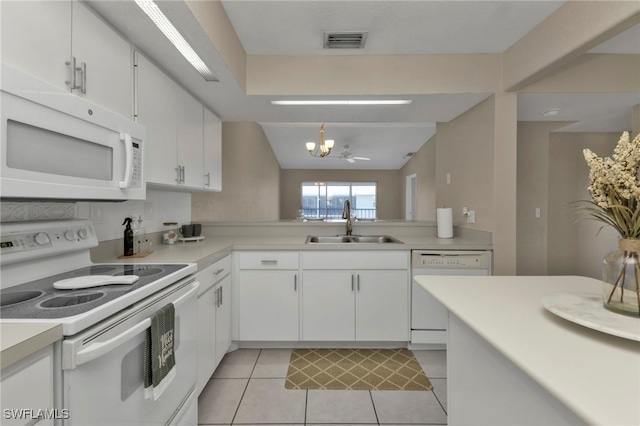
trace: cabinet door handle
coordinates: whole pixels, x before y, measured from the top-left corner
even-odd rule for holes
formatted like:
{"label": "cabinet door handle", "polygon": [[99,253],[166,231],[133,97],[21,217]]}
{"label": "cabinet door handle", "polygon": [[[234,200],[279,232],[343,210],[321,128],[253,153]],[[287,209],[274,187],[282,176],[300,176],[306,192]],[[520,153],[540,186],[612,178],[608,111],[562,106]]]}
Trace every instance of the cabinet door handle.
{"label": "cabinet door handle", "polygon": [[297,291],[297,275],[298,274],[294,275],[294,291]]}
{"label": "cabinet door handle", "polygon": [[219,295],[218,288],[216,288],[215,291],[215,296],[214,307],[218,307],[219,305]]}
{"label": "cabinet door handle", "polygon": [[179,166],[174,169],[176,172],[177,173],[175,181],[178,183],[181,183],[181,167],[182,166],[178,165]]}
{"label": "cabinet door handle", "polygon": [[81,76],[81,82],[80,86],[81,92],[82,94],[86,94],[86,80],[87,78],[86,63],[82,61],[80,70]]}
{"label": "cabinet door handle", "polygon": [[211,176],[210,172],[209,172],[205,174],[205,176],[207,179],[205,185],[205,186],[209,187],[210,185]]}
{"label": "cabinet door handle", "polygon": [[219,269],[213,272],[213,274],[217,276],[218,275],[224,271],[224,268],[220,268],[222,269]]}
{"label": "cabinet door handle", "polygon": [[69,85],[71,90],[77,89],[76,82],[76,59],[75,57],[71,57],[70,61],[65,61],[65,65],[67,65],[69,69],[70,75],[69,74],[69,79],[65,81],[65,84]]}
{"label": "cabinet door handle", "polygon": [[351,289],[353,293],[354,290],[354,276],[352,273],[351,278]]}
{"label": "cabinet door handle", "polygon": [[262,260],[261,263],[265,265],[275,265],[279,262],[276,260]]}
{"label": "cabinet door handle", "polygon": [[360,276],[361,275],[357,274],[357,291],[360,291]]}
{"label": "cabinet door handle", "polygon": [[219,287],[219,303],[218,307],[222,306],[223,304],[223,288],[221,287]]}
{"label": "cabinet door handle", "polygon": [[181,183],[185,183],[185,166],[181,166]]}

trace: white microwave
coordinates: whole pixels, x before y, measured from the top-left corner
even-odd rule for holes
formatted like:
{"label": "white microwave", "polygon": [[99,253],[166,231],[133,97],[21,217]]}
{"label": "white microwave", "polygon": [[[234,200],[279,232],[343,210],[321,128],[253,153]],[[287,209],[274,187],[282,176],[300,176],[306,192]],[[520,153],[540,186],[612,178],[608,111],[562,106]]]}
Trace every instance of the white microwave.
{"label": "white microwave", "polygon": [[115,200],[146,199],[143,164],[145,127],[129,119],[2,63],[0,91],[1,113],[0,196],[5,199]]}

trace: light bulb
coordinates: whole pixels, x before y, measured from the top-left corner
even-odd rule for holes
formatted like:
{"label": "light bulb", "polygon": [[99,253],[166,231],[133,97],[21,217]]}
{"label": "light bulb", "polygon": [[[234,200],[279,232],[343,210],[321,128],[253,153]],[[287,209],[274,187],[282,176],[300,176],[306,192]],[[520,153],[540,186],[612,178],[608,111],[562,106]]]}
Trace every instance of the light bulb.
{"label": "light bulb", "polygon": [[313,142],[307,142],[306,145],[306,147],[309,152],[313,152],[313,151],[315,148],[315,143]]}
{"label": "light bulb", "polygon": [[333,140],[326,140],[325,143],[328,148],[331,149],[334,147],[335,141]]}

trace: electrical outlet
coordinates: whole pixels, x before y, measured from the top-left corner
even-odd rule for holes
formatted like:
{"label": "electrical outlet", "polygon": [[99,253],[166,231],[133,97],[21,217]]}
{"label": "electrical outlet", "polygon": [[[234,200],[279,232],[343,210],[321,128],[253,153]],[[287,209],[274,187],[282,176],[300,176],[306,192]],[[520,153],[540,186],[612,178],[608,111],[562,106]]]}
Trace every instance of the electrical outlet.
{"label": "electrical outlet", "polygon": [[470,223],[475,223],[475,211],[473,210],[468,210],[467,215],[467,222]]}

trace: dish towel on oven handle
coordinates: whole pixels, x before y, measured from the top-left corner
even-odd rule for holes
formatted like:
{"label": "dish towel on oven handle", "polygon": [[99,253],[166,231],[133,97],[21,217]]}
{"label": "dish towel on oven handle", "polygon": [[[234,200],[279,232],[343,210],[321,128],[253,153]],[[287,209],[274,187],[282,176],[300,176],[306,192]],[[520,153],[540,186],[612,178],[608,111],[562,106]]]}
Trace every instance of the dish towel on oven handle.
{"label": "dish towel on oven handle", "polygon": [[169,303],[151,315],[151,325],[146,332],[144,362],[144,376],[145,398],[157,400],[171,382],[176,375],[174,346],[175,334],[175,308],[173,304]]}

